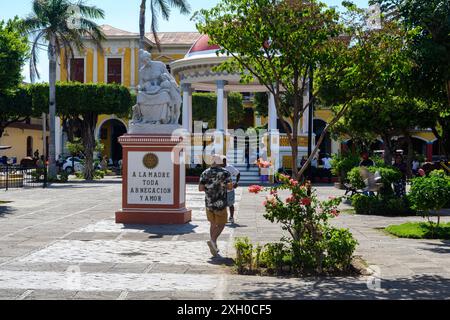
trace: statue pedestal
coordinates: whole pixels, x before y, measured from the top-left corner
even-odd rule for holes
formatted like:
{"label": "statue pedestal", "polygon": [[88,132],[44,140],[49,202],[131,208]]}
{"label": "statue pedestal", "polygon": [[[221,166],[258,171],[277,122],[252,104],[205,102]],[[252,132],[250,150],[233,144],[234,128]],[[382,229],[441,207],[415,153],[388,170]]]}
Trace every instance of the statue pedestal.
{"label": "statue pedestal", "polygon": [[131,134],[122,136],[119,141],[123,147],[123,163],[122,167],[123,179],[122,198],[123,208],[116,213],[116,223],[131,224],[160,225],[165,224],[184,224],[191,221],[191,210],[186,209],[186,190],[184,157],[183,138],[165,134]]}

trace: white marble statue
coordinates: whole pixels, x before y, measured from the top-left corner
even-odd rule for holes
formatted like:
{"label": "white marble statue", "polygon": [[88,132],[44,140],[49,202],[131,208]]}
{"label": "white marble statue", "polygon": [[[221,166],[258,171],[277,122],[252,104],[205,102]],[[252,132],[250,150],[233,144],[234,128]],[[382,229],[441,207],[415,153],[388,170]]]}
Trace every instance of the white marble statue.
{"label": "white marble statue", "polygon": [[139,71],[139,81],[137,103],[133,108],[133,117],[130,123],[130,133],[145,133],[149,131],[161,130],[165,131],[178,128],[182,100],[179,88],[174,78],[168,71],[164,63],[157,61],[152,61],[152,57],[150,53],[144,50],[139,50],[139,57],[141,67]]}

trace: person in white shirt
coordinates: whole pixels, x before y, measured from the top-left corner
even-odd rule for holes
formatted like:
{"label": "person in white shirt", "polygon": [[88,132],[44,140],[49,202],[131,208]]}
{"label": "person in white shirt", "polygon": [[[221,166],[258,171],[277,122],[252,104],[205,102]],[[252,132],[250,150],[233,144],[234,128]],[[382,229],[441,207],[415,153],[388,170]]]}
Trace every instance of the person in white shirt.
{"label": "person in white shirt", "polygon": [[239,170],[232,165],[228,164],[226,158],[224,158],[223,166],[231,175],[233,182],[233,190],[227,192],[227,200],[228,206],[230,209],[230,215],[229,222],[234,225],[235,219],[234,221],[235,207],[235,189],[238,188],[240,179],[240,174]]}
{"label": "person in white shirt", "polygon": [[328,179],[331,184],[332,178],[331,170],[332,166],[331,163],[332,159],[327,153],[324,158],[322,160],[324,167],[324,173],[325,175]]}

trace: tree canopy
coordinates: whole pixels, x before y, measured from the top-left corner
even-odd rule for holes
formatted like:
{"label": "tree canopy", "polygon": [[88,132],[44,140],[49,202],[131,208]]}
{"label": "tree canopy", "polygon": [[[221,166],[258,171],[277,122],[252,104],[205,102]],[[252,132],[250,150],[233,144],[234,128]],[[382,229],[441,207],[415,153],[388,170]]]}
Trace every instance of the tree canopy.
{"label": "tree canopy", "polygon": [[339,22],[339,16],[335,9],[327,7],[324,3],[317,1],[227,0],[222,0],[217,6],[209,10],[202,10],[196,13],[197,27],[200,32],[209,35],[211,42],[220,46],[219,53],[227,55],[231,58],[216,68],[221,71],[239,73],[242,82],[247,83],[257,81],[266,87],[269,92],[274,95],[278,116],[281,120],[288,113],[293,124],[293,131],[285,127],[292,148],[294,175],[298,176],[297,166],[298,152],[298,124],[305,110],[315,98],[304,104],[303,95],[306,90],[312,67],[325,64],[336,53],[333,49],[334,39],[340,35],[344,28]]}
{"label": "tree canopy", "polygon": [[[216,124],[216,120],[217,98],[216,94],[212,93],[193,93],[193,121],[199,121],[208,122],[210,128],[215,128]],[[230,127],[239,126],[244,118],[244,108],[241,94],[237,93],[230,93],[228,96],[228,107],[229,123]]]}
{"label": "tree canopy", "polygon": [[[65,120],[70,120],[72,124],[80,128],[82,142],[84,146],[85,163],[84,170],[84,176],[86,180],[92,180],[94,176],[93,165],[93,155],[96,144],[95,137],[95,130],[99,115],[104,114],[113,114],[124,117],[128,116],[134,103],[134,99],[130,93],[129,89],[123,86],[115,84],[85,84],[69,82],[67,83],[58,83],[56,86],[56,96],[58,103],[56,113]],[[31,90],[34,104],[44,106],[48,104],[49,94],[49,88],[47,84],[31,85]]]}

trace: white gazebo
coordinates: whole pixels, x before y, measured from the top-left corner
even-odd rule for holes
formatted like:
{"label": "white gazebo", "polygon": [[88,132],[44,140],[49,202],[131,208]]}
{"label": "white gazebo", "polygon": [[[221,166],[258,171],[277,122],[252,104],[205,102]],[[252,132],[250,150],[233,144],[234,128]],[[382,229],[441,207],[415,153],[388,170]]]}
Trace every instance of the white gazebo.
{"label": "white gazebo", "polygon": [[[183,94],[182,124],[184,129],[193,134],[192,103],[192,92],[197,91],[216,92],[217,96],[216,130],[225,134],[228,132],[228,110],[227,97],[230,92],[252,93],[261,92],[268,92],[267,88],[256,81],[249,84],[243,84],[240,82],[241,76],[237,73],[217,72],[212,69],[228,59],[226,55],[218,55],[217,51],[221,47],[209,44],[209,37],[203,34],[192,47],[183,59],[176,61],[171,64],[171,69],[174,76],[179,79]],[[280,166],[280,157],[284,151],[290,155],[290,148],[280,143],[280,139],[277,126],[278,119],[273,95],[269,93],[268,116],[268,132],[271,134],[270,145],[271,150],[280,149],[280,154],[274,160],[278,169]],[[304,138],[308,133],[308,116],[306,113],[303,122],[299,127],[299,131]],[[304,152],[304,147],[301,147],[299,151]]]}

